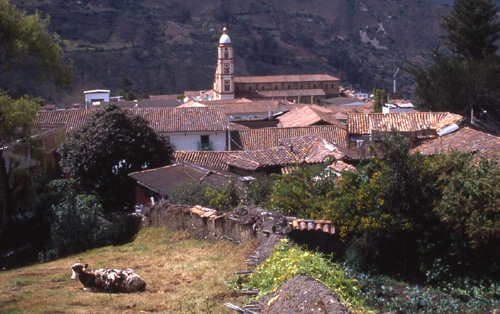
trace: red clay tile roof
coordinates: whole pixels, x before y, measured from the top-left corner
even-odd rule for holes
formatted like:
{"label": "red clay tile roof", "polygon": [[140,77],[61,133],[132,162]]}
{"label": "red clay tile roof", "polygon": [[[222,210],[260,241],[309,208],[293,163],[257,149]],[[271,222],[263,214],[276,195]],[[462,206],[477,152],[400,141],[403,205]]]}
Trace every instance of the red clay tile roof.
{"label": "red clay tile roof", "polygon": [[284,166],[299,163],[306,163],[310,164],[323,162],[327,156],[333,156],[337,159],[343,159],[349,153],[351,157],[355,154],[346,149],[338,147],[314,135],[308,135],[300,137],[279,140],[281,146],[252,151],[239,151],[229,155],[224,159],[228,165],[241,169],[253,171],[263,167]]}
{"label": "red clay tile roof", "polygon": [[[227,118],[222,108],[217,108],[212,107],[208,108],[138,108],[126,109],[136,115],[140,115],[148,121],[150,126],[158,133],[185,132],[222,131],[227,129]],[[92,113],[96,112],[97,109],[82,109],[78,110],[69,110],[46,112],[38,112],[34,122],[35,125],[64,125],[67,131],[71,131],[78,128],[91,118]]]}
{"label": "red clay tile roof", "polygon": [[344,162],[345,161],[339,160],[337,160],[326,168],[331,169],[339,173],[343,171],[356,171],[356,168],[353,166]]}
{"label": "red clay tile roof", "polygon": [[352,114],[348,114],[347,132],[350,134],[371,134],[371,132],[375,130],[380,131],[387,131],[396,130],[400,132],[411,132],[429,129],[433,129],[439,132],[443,128],[448,125],[455,123],[459,123],[463,118],[462,116],[445,112],[415,112],[411,113],[390,113]]}
{"label": "red clay tile roof", "polygon": [[252,150],[256,150],[275,147],[279,145],[279,140],[284,139],[298,137],[308,135],[315,135],[319,138],[322,138],[331,143],[343,147],[347,147],[347,131],[336,125],[324,125],[322,126],[318,126],[298,128],[277,128],[257,129],[247,130],[231,131],[231,137],[235,143],[234,146],[235,149],[239,148],[247,151]]}
{"label": "red clay tile roof", "polygon": [[205,166],[226,171],[228,170],[228,166],[224,159],[229,156],[234,154],[237,152],[221,151],[189,151],[191,152],[176,151],[174,157],[175,155],[175,163],[188,162],[194,164]]}
{"label": "red clay tile roof", "polygon": [[233,114],[237,114],[266,113],[271,112],[271,114],[278,112],[287,111],[298,107],[302,107],[305,105],[300,105],[287,102],[280,100],[235,100],[201,101],[196,102],[206,106],[220,107],[225,109],[226,114],[230,115]]}
{"label": "red clay tile roof", "polygon": [[413,151],[419,151],[420,153],[429,155],[436,154],[445,153],[453,151],[479,152],[487,158],[496,158],[500,159],[500,137],[496,136],[466,127],[464,127],[454,132],[426,142],[413,149]]}
{"label": "red clay tile roof", "polygon": [[315,105],[310,105],[294,109],[283,115],[278,118],[280,122],[280,127],[306,127],[314,125],[319,123],[337,125],[343,127],[338,121],[335,117],[335,112],[329,109]]}
{"label": "red clay tile roof", "polygon": [[263,76],[234,77],[234,83],[265,83],[288,82],[298,82],[311,81],[309,82],[316,81],[330,81],[335,80],[339,81],[339,78],[324,74],[304,74],[300,75],[285,75]]}

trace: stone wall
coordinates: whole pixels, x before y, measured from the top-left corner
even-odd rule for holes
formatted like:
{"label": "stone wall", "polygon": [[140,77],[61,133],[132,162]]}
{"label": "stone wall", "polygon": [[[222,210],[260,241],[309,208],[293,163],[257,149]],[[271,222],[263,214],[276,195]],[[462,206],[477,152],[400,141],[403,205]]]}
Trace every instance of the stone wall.
{"label": "stone wall", "polygon": [[247,243],[257,238],[260,233],[266,236],[273,234],[284,236],[287,225],[285,217],[280,214],[252,207],[242,206],[229,213],[220,212],[199,206],[178,205],[178,204],[173,205],[166,202],[151,207],[149,214],[151,225],[156,227],[165,226],[175,230],[183,230],[188,232],[198,239],[204,239],[213,242],[223,239],[232,241],[237,244]]}

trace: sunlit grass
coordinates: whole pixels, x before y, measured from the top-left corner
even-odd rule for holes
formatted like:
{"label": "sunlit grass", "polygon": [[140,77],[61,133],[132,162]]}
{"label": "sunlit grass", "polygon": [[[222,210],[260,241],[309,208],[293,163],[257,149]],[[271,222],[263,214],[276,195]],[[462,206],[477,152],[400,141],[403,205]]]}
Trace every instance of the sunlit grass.
{"label": "sunlit grass", "polygon": [[[119,246],[103,247],[55,261],[0,273],[0,313],[135,313],[139,312],[182,313],[232,313],[222,303],[229,302],[238,304],[244,302],[244,297],[228,290],[226,283],[232,278],[234,271],[246,269],[245,258],[252,251],[252,245],[237,246],[225,241],[214,244],[193,239],[187,233],[179,232],[175,233],[165,228],[146,228],[141,231],[133,242]],[[90,268],[133,268],[147,283],[146,291],[142,293],[122,294],[92,293],[84,292],[80,283],[70,280],[71,272],[70,267],[76,262],[88,263]]]}

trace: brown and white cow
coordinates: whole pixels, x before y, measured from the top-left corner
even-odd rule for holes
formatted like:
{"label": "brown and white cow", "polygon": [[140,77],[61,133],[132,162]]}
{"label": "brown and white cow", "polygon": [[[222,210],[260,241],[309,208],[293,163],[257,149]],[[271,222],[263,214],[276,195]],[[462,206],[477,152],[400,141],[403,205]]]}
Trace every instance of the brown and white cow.
{"label": "brown and white cow", "polygon": [[72,267],[72,275],[71,279],[78,279],[84,286],[83,291],[106,292],[131,292],[144,291],[147,283],[130,268],[124,269],[105,269],[87,270],[88,264],[75,263]]}

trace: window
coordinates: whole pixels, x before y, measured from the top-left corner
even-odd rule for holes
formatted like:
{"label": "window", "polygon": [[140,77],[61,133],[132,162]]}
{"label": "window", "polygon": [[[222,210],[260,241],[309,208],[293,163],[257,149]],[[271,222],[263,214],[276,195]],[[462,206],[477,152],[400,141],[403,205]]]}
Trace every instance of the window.
{"label": "window", "polygon": [[224,83],[224,91],[229,92],[230,90],[230,86],[229,81],[226,80]]}
{"label": "window", "polygon": [[212,148],[212,144],[210,141],[210,136],[208,135],[201,135],[200,137],[200,141],[198,146],[199,151],[208,151],[214,149]]}
{"label": "window", "polygon": [[249,85],[249,91],[253,90],[252,89],[251,85],[250,87]]}
{"label": "window", "polygon": [[229,53],[227,47],[224,51],[224,58],[227,59],[229,58]]}
{"label": "window", "polygon": [[288,89],[291,89],[291,87],[292,86],[288,85]]}
{"label": "window", "polygon": [[278,86],[275,86],[275,90],[279,89],[278,88]]}
{"label": "window", "polygon": [[225,74],[229,74],[229,64],[225,64],[224,67],[224,72]]}
{"label": "window", "polygon": [[301,85],[301,89],[305,88],[303,87],[305,86]]}
{"label": "window", "polygon": [[200,139],[202,145],[206,145],[210,143],[210,139],[209,135],[202,135],[201,134]]}

